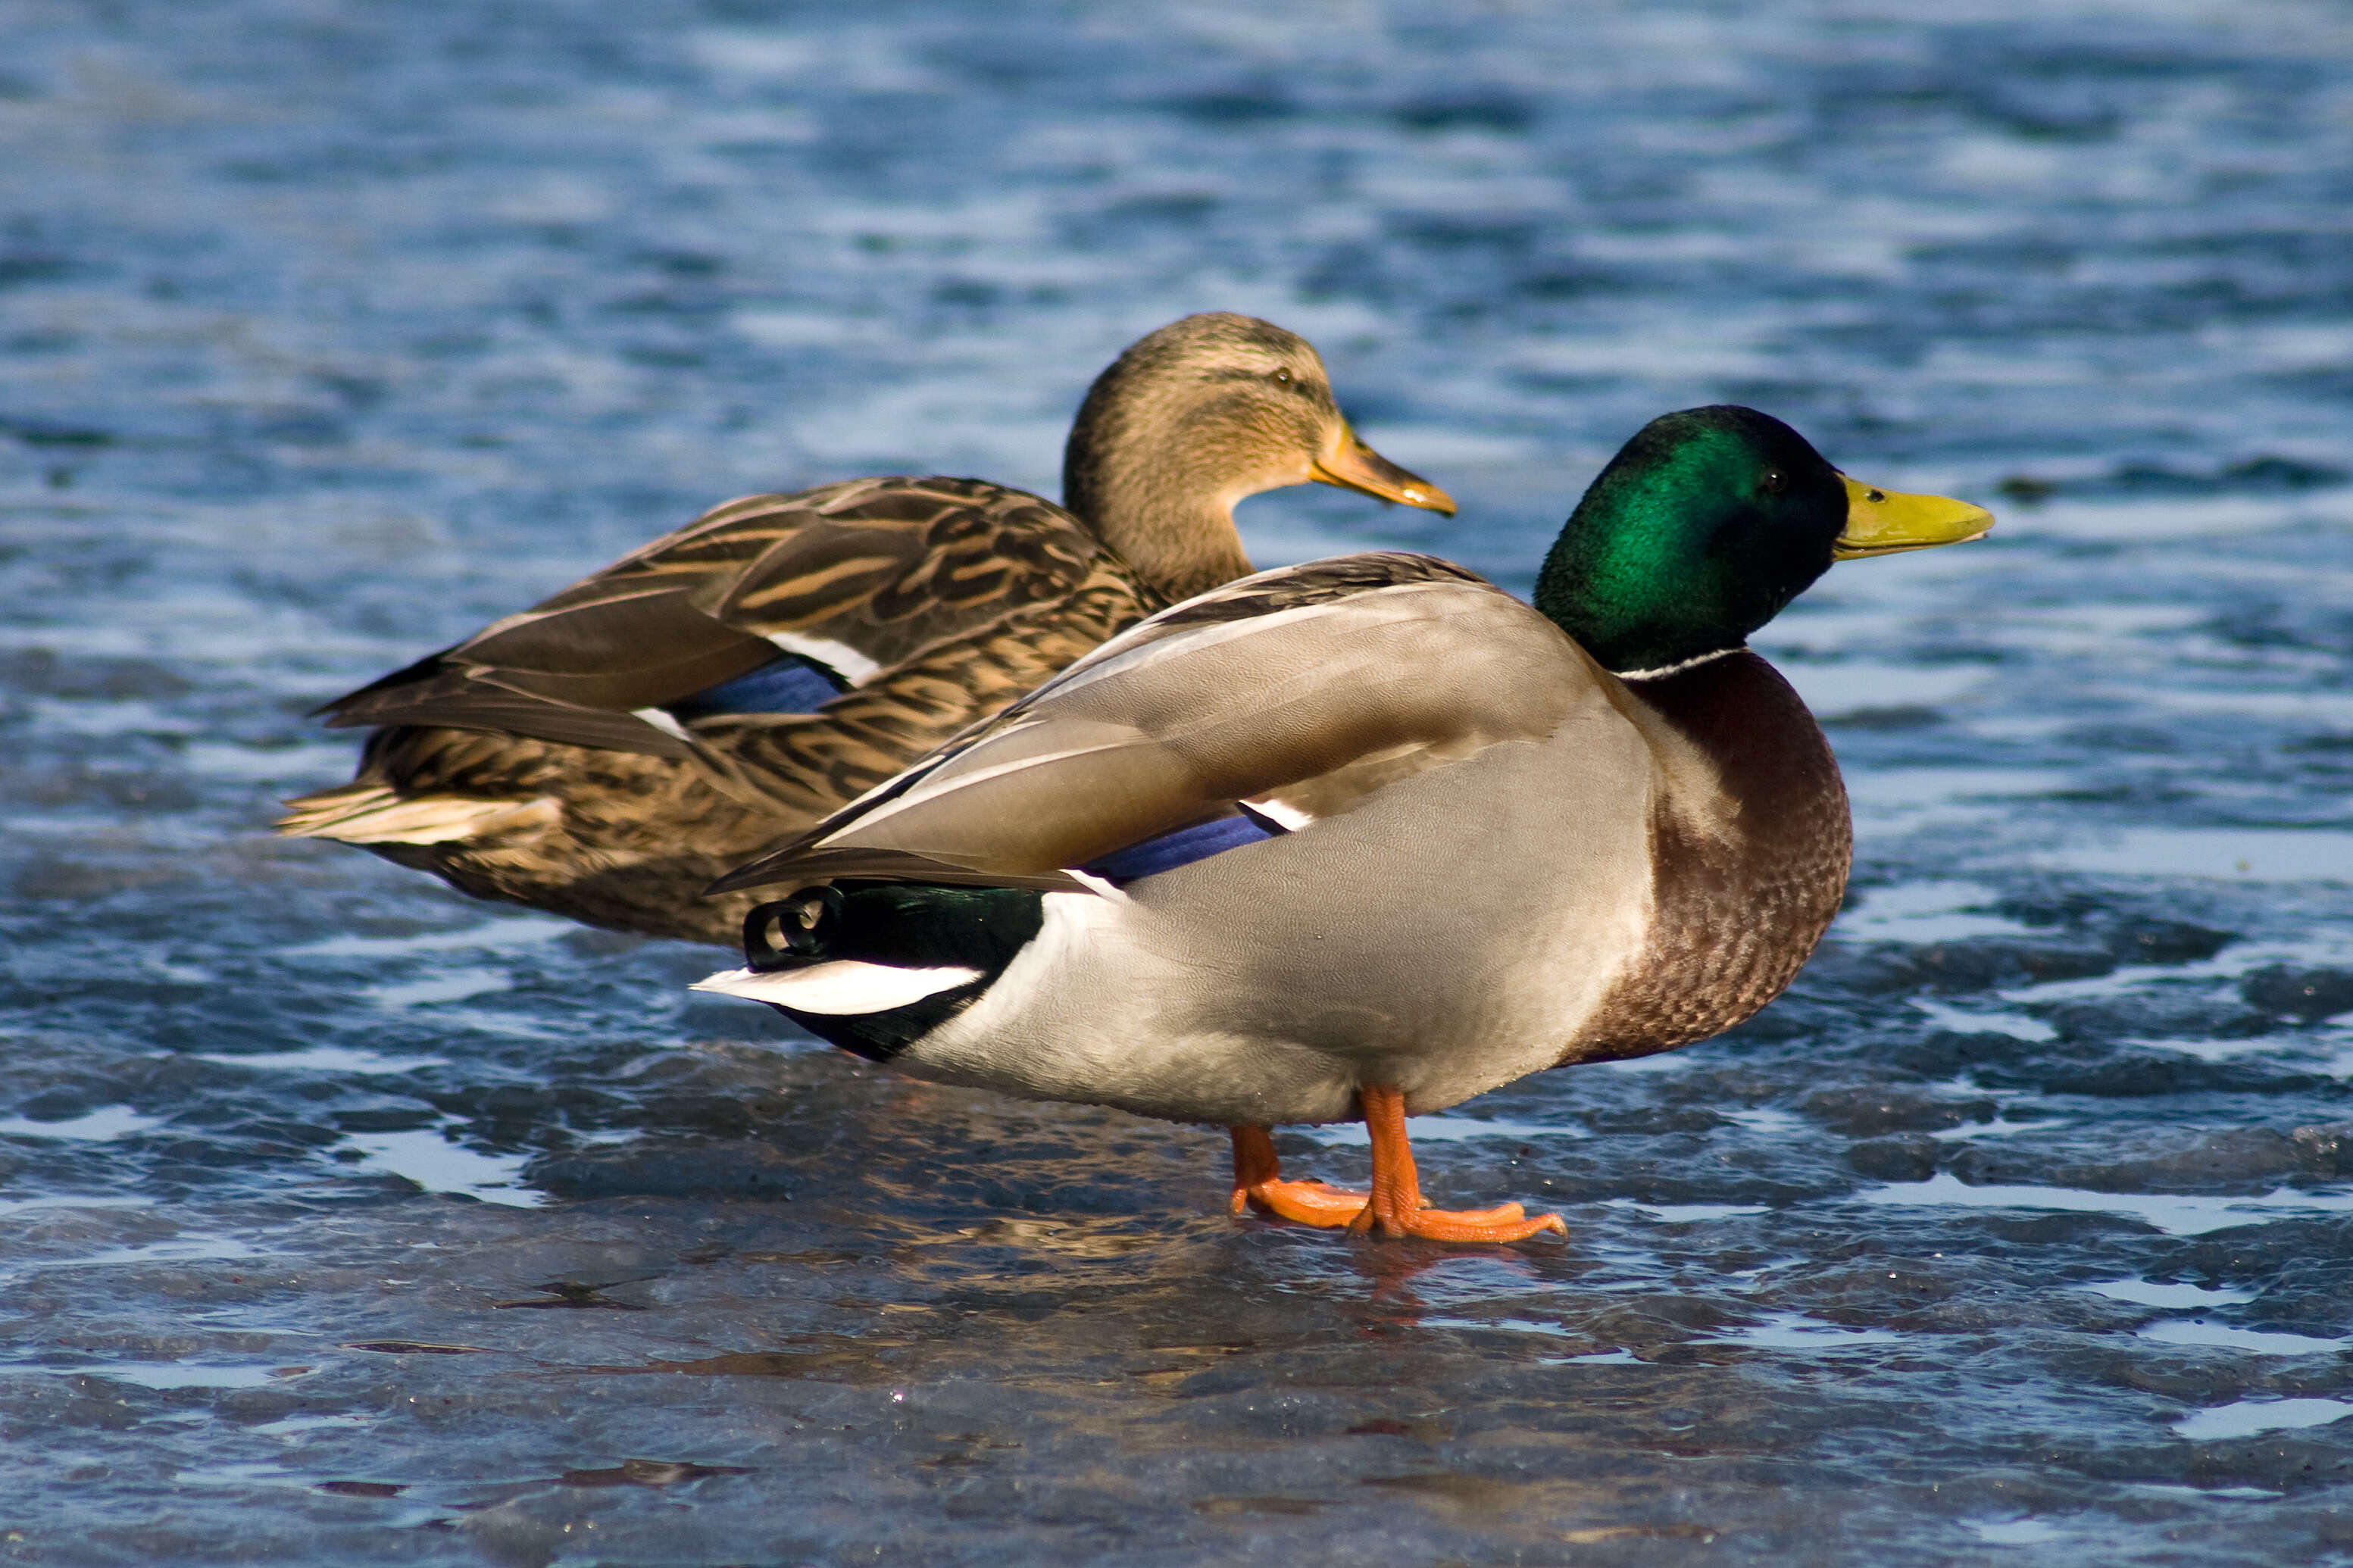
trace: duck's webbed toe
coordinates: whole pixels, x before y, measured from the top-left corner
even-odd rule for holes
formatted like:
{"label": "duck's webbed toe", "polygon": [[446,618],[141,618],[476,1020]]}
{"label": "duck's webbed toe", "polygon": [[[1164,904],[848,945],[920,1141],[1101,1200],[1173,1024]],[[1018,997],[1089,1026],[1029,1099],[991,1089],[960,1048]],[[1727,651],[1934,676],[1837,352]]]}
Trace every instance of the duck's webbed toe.
{"label": "duck's webbed toe", "polygon": [[1542,1214],[1530,1219],[1518,1203],[1508,1203],[1494,1208],[1467,1211],[1448,1211],[1426,1208],[1383,1210],[1369,1205],[1349,1226],[1356,1234],[1380,1234],[1455,1243],[1514,1243],[1546,1231],[1567,1237],[1566,1223],[1556,1214]]}
{"label": "duck's webbed toe", "polygon": [[1358,1093],[1372,1146],[1373,1188],[1365,1208],[1349,1225],[1359,1235],[1377,1234],[1458,1243],[1512,1243],[1548,1231],[1566,1237],[1567,1226],[1558,1215],[1546,1214],[1528,1218],[1523,1206],[1514,1202],[1482,1210],[1448,1211],[1428,1207],[1423,1200],[1407,1133],[1403,1092],[1390,1086],[1365,1085]]}
{"label": "duck's webbed toe", "polygon": [[1510,1243],[1546,1231],[1567,1236],[1566,1223],[1556,1214],[1528,1217],[1523,1205],[1512,1201],[1491,1208],[1467,1211],[1437,1210],[1424,1205],[1403,1127],[1402,1095],[1397,1090],[1370,1086],[1362,1094],[1374,1146],[1374,1175],[1370,1193],[1337,1188],[1316,1180],[1284,1180],[1267,1129],[1240,1125],[1229,1129],[1235,1155],[1230,1212],[1239,1217],[1254,1206],[1282,1218],[1313,1226],[1346,1228],[1358,1235],[1377,1235],[1461,1243]]}
{"label": "duck's webbed toe", "polygon": [[1229,1129],[1234,1152],[1234,1175],[1229,1212],[1240,1217],[1255,1206],[1280,1218],[1327,1228],[1348,1226],[1366,1207],[1368,1194],[1334,1187],[1318,1180],[1287,1180],[1281,1177],[1279,1159],[1266,1128],[1237,1125]]}

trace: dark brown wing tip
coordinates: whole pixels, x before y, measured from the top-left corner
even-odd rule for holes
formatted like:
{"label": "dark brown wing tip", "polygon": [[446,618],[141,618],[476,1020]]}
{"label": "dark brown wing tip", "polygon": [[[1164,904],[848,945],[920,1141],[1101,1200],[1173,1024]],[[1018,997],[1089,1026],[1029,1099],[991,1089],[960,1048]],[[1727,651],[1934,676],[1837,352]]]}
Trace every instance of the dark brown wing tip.
{"label": "dark brown wing tip", "polygon": [[1073,892],[1092,891],[1085,884],[1063,871],[1039,873],[1001,872],[957,865],[903,851],[867,848],[811,849],[797,844],[741,867],[715,880],[705,890],[706,896],[784,885],[798,888],[822,883],[861,880]]}
{"label": "dark brown wing tip", "polygon": [[[794,874],[783,869],[794,857],[792,852],[788,851],[765,857],[735,868],[711,882],[702,891],[705,898],[776,885],[789,879]],[[824,880],[821,876],[807,880]]]}

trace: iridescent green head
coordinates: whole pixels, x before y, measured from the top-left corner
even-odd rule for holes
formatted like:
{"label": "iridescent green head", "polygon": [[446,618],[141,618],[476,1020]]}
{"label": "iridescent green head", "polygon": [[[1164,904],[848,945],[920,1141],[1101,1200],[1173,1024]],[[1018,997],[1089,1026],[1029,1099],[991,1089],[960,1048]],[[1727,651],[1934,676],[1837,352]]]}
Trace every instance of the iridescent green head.
{"label": "iridescent green head", "polygon": [[1958,542],[1985,533],[1993,521],[1982,509],[1940,497],[1899,495],[1848,480],[1788,425],[1747,407],[1715,405],[1666,415],[1646,426],[1618,453],[1588,489],[1547,557],[1536,585],[1535,605],[1613,672],[1655,671],[1741,645],[1838,560]]}

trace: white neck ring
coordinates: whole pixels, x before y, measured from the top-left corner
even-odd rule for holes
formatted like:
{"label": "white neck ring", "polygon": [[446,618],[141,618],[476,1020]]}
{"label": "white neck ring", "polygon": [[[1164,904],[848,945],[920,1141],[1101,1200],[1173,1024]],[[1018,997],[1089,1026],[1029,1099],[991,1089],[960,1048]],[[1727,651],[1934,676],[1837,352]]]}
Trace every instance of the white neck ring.
{"label": "white neck ring", "polygon": [[1746,649],[1746,644],[1741,644],[1697,656],[1668,666],[1638,670],[1610,672],[1622,681],[1647,680],[1675,675]]}

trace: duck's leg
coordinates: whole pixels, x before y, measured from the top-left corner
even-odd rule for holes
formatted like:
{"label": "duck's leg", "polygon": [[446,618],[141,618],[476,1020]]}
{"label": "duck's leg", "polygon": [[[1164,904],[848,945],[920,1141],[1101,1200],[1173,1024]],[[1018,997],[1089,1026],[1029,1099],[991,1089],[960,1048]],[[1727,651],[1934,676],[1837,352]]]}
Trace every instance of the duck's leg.
{"label": "duck's leg", "polygon": [[1237,1125],[1230,1128],[1235,1167],[1230,1213],[1242,1215],[1253,1203],[1279,1216],[1304,1224],[1335,1227],[1348,1225],[1366,1206],[1367,1194],[1334,1188],[1319,1181],[1287,1181],[1281,1178],[1279,1159],[1266,1127]]}
{"label": "duck's leg", "polygon": [[1346,1226],[1354,1231],[1466,1242],[1514,1242],[1547,1230],[1566,1236],[1566,1224],[1556,1215],[1541,1215],[1531,1220],[1517,1202],[1477,1211],[1440,1211],[1425,1207],[1405,1127],[1403,1091],[1393,1088],[1366,1085],[1358,1096],[1373,1147],[1371,1194],[1332,1187],[1319,1181],[1282,1180],[1278,1158],[1266,1128],[1239,1125],[1230,1128],[1235,1168],[1231,1212],[1239,1216],[1254,1204],[1282,1217],[1321,1226]]}
{"label": "duck's leg", "polygon": [[1556,1215],[1544,1214],[1530,1219],[1516,1202],[1480,1211],[1440,1211],[1425,1206],[1406,1130],[1403,1090],[1392,1087],[1366,1085],[1360,1088],[1359,1100],[1370,1137],[1373,1166],[1370,1200],[1348,1226],[1356,1234],[1380,1233],[1456,1242],[1516,1242],[1546,1230],[1567,1236],[1566,1223]]}

